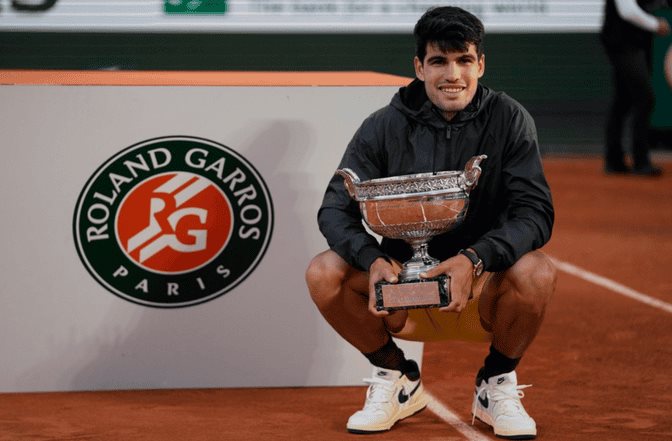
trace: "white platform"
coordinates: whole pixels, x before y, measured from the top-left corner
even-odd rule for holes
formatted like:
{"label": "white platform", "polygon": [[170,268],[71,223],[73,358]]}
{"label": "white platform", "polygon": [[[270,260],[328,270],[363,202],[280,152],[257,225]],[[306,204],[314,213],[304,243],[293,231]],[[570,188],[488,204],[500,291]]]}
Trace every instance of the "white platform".
{"label": "white platform", "polygon": [[[0,85],[0,127],[4,156],[0,164],[1,236],[0,281],[0,392],[156,388],[340,385],[358,385],[369,372],[369,363],[326,324],[310,300],[303,278],[308,259],[327,246],[316,225],[316,214],[325,187],[354,131],[366,116],[389,101],[398,86],[334,87],[209,87]],[[236,150],[255,166],[269,187],[275,210],[275,228],[267,253],[255,271],[235,289],[214,300],[191,307],[172,309],[151,308],[126,301],[105,290],[87,271],[76,253],[73,237],[73,215],[78,196],[94,171],[118,151],[144,140],[167,135],[186,135],[210,139]],[[401,342],[407,354],[421,362],[422,344]]]}

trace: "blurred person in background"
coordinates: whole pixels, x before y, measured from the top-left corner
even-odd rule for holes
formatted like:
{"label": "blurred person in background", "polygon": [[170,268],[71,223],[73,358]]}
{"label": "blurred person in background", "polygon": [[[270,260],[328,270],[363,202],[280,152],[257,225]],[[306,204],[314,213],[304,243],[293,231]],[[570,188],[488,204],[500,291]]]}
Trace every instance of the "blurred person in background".
{"label": "blurred person in background", "polygon": [[[607,118],[605,138],[605,172],[611,174],[621,174],[628,173],[647,176],[659,176],[663,171],[651,163],[649,152],[649,129],[650,117],[654,107],[655,97],[651,79],[652,35],[664,36],[670,34],[670,25],[666,19],[657,17],[650,13],[671,4],[670,0],[606,0],[603,24],[600,37],[611,65],[613,74],[613,95]],[[623,134],[626,121],[631,116],[632,143],[631,148],[632,160],[630,165],[626,164],[623,142]]]}

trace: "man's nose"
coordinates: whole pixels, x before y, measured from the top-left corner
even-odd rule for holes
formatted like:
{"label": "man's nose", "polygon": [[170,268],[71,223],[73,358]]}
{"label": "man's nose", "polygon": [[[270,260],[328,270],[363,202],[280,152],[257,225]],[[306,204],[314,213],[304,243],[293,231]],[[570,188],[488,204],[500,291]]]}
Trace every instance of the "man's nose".
{"label": "man's nose", "polygon": [[459,73],[460,75],[459,69],[456,63],[447,63],[444,70],[443,75],[445,80],[447,81],[454,82],[458,80],[459,80]]}

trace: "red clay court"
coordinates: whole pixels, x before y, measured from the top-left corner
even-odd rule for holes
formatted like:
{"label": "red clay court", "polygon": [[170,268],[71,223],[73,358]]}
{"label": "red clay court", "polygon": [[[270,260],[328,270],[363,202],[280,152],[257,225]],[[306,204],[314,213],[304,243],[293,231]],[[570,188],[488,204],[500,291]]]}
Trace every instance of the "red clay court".
{"label": "red clay court", "polygon": [[[660,179],[603,175],[598,157],[545,157],[545,167],[556,205],[556,224],[553,237],[544,250],[555,259],[559,269],[558,288],[542,330],[518,369],[520,383],[534,385],[525,392],[524,404],[539,426],[539,440],[562,441],[662,441],[672,439],[672,387],[668,371],[672,361],[672,224],[672,160],[667,156],[657,160],[668,172]],[[426,343],[423,362],[425,386],[435,399],[426,411],[399,423],[388,433],[364,436],[347,434],[345,420],[363,403],[365,387],[175,390],[0,394],[0,440],[356,440],[383,440],[474,441],[495,439],[489,428],[477,421],[472,427],[470,412],[474,375],[487,351],[487,345],[458,342]]]}

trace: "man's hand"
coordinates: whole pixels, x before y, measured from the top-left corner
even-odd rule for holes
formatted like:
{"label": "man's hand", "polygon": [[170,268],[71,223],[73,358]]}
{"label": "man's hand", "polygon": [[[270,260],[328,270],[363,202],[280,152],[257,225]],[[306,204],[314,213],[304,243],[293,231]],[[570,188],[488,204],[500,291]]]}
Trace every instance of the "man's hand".
{"label": "man's hand", "polygon": [[389,261],[379,256],[371,265],[369,269],[369,297],[368,310],[374,315],[378,317],[384,317],[390,314],[388,311],[378,311],[375,305],[376,301],[375,284],[380,281],[384,280],[391,283],[397,283],[398,279],[397,275],[398,271]]}
{"label": "man's hand", "polygon": [[380,281],[384,280],[391,283],[398,283],[398,274],[401,268],[398,262],[391,263],[387,260],[383,258],[378,258],[372,264],[369,269],[369,295],[368,308],[371,313],[375,316],[383,319],[386,328],[393,333],[399,332],[404,328],[408,315],[408,311],[404,310],[386,311],[387,310],[378,311],[376,308],[376,299],[375,284]]}
{"label": "man's hand", "polygon": [[438,309],[442,312],[460,312],[465,308],[471,293],[473,278],[473,264],[466,256],[459,254],[442,262],[438,265],[425,273],[419,275],[424,278],[432,278],[444,274],[450,278],[450,291],[451,301],[449,305]]}
{"label": "man's hand", "polygon": [[657,32],[656,32],[658,36],[666,36],[670,34],[671,30],[671,28],[669,22],[664,18],[659,18],[658,21],[658,27]]}

